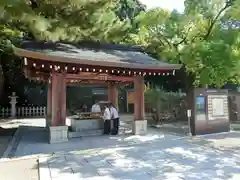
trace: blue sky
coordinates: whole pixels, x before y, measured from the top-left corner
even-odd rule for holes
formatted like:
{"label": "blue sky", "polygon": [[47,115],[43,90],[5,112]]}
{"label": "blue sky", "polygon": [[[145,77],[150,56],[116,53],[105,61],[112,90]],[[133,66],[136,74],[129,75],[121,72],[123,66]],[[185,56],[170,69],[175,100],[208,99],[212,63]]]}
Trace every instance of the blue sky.
{"label": "blue sky", "polygon": [[141,0],[139,1],[146,5],[148,9],[157,7],[161,7],[166,9],[171,10],[175,9],[179,11],[180,12],[182,12],[184,9],[184,0]]}

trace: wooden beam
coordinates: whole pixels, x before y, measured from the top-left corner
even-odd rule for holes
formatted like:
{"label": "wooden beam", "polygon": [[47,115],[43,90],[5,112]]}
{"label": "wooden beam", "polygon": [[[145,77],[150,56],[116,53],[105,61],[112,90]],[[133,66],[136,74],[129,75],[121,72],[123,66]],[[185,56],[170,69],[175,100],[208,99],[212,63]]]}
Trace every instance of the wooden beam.
{"label": "wooden beam", "polygon": [[[126,82],[130,83],[134,82],[134,77],[122,76],[118,76],[109,74],[101,73],[82,72],[78,74],[66,74],[66,78],[69,83],[69,80],[94,80],[106,82],[107,81],[115,81]],[[30,79],[42,81],[47,81],[50,76],[50,73],[38,71],[32,70],[34,69],[29,69],[25,68],[25,76]]]}
{"label": "wooden beam", "polygon": [[99,74],[95,76],[84,75],[78,74],[67,74],[66,77],[66,79],[79,80],[92,80],[109,81],[116,81],[133,82],[134,80],[134,78],[133,77],[117,76],[110,75],[106,74]]}
{"label": "wooden beam", "polygon": [[[92,80],[74,80],[76,81],[72,80],[67,80],[67,84],[84,84],[99,85],[105,85],[107,86],[110,81],[106,81]],[[129,84],[132,82],[123,82],[119,81],[121,82],[116,82],[117,87],[119,84],[119,86],[127,84]]]}

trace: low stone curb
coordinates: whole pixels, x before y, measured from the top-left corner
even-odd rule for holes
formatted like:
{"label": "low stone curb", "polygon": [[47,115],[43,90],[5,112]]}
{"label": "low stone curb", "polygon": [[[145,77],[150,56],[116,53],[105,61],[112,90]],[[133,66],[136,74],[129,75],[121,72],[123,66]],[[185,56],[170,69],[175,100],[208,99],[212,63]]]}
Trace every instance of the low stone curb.
{"label": "low stone curb", "polygon": [[8,158],[4,158],[0,159],[0,163],[7,162],[15,161],[22,160],[35,159],[33,158],[39,159],[40,158],[52,156],[52,154],[48,154],[44,155],[31,155],[22,157]]}
{"label": "low stone curb", "polygon": [[13,136],[11,141],[8,145],[7,149],[5,150],[3,155],[2,158],[4,159],[9,158],[9,154],[10,155],[14,145],[15,145],[18,139],[18,137],[20,133],[20,127],[19,127],[14,134],[14,136]]}

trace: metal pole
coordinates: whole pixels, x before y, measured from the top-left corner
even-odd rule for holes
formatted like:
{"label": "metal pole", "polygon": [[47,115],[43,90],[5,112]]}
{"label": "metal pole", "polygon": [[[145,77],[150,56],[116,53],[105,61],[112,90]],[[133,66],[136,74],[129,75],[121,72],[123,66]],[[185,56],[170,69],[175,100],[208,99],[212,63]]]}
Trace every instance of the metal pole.
{"label": "metal pole", "polygon": [[191,109],[187,110],[188,121],[189,133],[188,132],[189,136],[192,136],[191,129],[191,121],[190,123],[191,119],[191,110],[189,110]]}

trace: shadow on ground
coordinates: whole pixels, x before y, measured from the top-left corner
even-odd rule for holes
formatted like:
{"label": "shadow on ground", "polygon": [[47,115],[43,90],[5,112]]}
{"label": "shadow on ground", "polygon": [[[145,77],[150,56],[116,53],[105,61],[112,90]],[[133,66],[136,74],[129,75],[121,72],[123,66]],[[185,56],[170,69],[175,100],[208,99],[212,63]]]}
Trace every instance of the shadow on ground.
{"label": "shadow on ground", "polygon": [[237,155],[239,155],[240,151],[240,132],[228,132],[230,133],[213,134],[205,136],[194,137],[190,138],[184,138],[185,141],[198,145],[212,148],[231,153],[233,153]]}
{"label": "shadow on ground", "polygon": [[[232,156],[228,153],[218,152],[212,149],[204,150],[201,146],[197,147],[187,143],[177,140],[167,141],[167,139],[152,138],[151,141],[149,135],[149,139],[144,142],[137,144],[119,147],[108,147],[107,150],[103,144],[100,148],[71,152],[64,155],[48,157],[40,164],[42,168],[50,169],[51,177],[54,178],[68,176],[69,178],[74,176],[80,179],[100,179],[101,176],[104,179],[139,179],[143,180],[156,179],[213,179],[224,180],[231,179],[239,175],[240,175],[240,167],[239,158]],[[130,141],[131,137],[116,137],[116,141],[120,139]]]}
{"label": "shadow on ground", "polygon": [[18,128],[4,128],[0,127],[0,136],[13,136],[17,129]]}
{"label": "shadow on ground", "polygon": [[[45,155],[49,156],[45,160],[40,162],[41,167],[45,168],[48,173],[50,168],[50,176],[56,178],[61,176],[61,178],[94,179],[102,179],[106,180],[111,179],[176,179],[212,179],[216,178],[224,180],[235,178],[240,175],[240,158],[227,151],[219,151],[209,147],[204,144],[198,145],[197,143],[188,141],[184,138],[170,134],[160,133],[159,129],[155,129],[149,128],[147,136],[128,136],[124,135],[118,136],[111,136],[89,137],[72,139],[67,142],[58,144],[47,144],[48,134],[44,128],[38,127],[23,127],[20,132],[21,136],[21,140],[13,155],[17,157],[36,155],[40,156]],[[237,134],[232,137],[239,138]]]}
{"label": "shadow on ground", "polygon": [[16,131],[16,128],[4,128],[0,127],[0,156],[1,158],[7,148],[8,146],[8,145],[12,139],[13,136]]}

